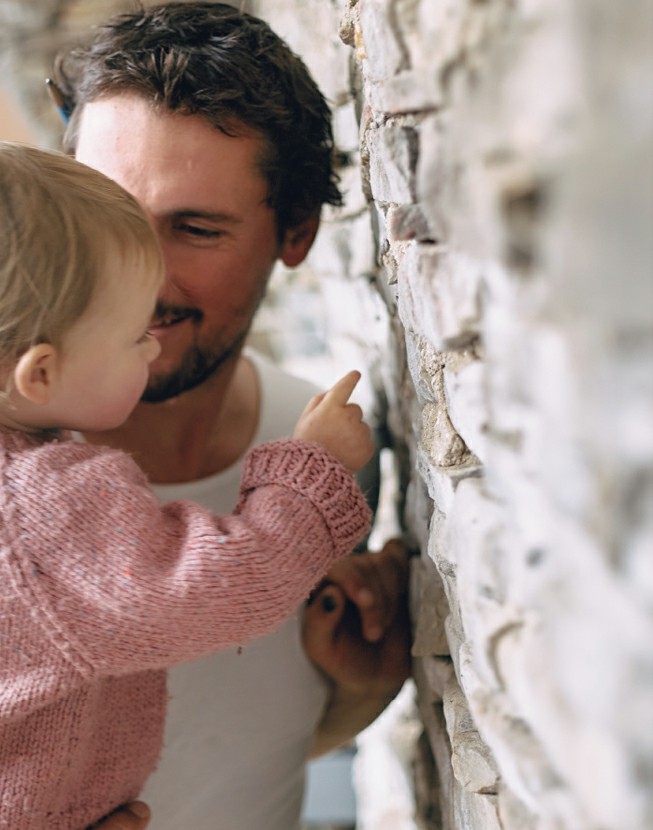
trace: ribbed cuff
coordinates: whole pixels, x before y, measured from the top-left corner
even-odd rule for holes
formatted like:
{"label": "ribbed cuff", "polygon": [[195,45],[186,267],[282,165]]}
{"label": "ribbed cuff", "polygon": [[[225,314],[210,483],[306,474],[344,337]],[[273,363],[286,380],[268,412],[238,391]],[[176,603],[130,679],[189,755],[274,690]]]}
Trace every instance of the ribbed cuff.
{"label": "ribbed cuff", "polygon": [[330,531],[335,546],[342,553],[349,552],[369,531],[372,514],[361,491],[354,478],[336,458],[319,445],[297,439],[279,439],[254,448],[247,455],[244,462],[241,489],[243,494],[255,488],[268,485],[285,486],[310,500],[321,514]]}

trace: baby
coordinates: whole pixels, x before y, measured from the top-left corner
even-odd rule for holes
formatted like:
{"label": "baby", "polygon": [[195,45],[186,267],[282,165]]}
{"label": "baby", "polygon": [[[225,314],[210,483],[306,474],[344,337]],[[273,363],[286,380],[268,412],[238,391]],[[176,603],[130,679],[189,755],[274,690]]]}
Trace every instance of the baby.
{"label": "baby", "polygon": [[372,457],[371,437],[358,406],[347,402],[360,375],[353,371],[305,408],[291,438],[256,447],[245,460],[239,502],[233,515],[217,517],[191,502],[175,502],[161,507],[135,463],[124,453],[71,440],[70,430],[101,431],[119,427],[139,400],[160,347],[148,330],[163,277],[162,257],[149,222],[133,198],[105,176],[64,156],[13,143],[0,143],[0,825],[13,830],[82,830],[136,796],[159,757],[166,706],[166,667],[264,635],[289,617],[334,560],[350,552],[368,530],[370,514],[352,475]]}

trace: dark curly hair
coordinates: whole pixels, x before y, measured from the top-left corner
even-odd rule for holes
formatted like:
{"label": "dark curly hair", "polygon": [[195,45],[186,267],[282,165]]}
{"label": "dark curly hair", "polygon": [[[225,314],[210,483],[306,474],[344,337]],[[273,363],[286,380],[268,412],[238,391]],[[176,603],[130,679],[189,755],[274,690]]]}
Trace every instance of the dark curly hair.
{"label": "dark curly hair", "polygon": [[279,236],[317,212],[323,204],[342,205],[335,168],[330,109],[301,59],[261,19],[219,2],[171,2],[115,16],[99,28],[90,44],[58,56],[54,79],[72,116],[63,141],[66,152],[74,152],[80,113],[86,103],[121,92],[134,93],[172,112],[199,116],[227,135],[238,135],[243,125],[263,135],[266,149],[259,160],[261,173],[268,182],[267,202],[275,212]]}

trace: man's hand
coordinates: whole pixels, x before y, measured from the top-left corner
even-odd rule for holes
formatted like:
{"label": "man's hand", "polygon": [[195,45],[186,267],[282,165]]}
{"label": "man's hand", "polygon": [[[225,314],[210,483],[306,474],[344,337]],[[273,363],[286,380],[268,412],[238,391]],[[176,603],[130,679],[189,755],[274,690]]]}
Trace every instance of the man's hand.
{"label": "man's hand", "polygon": [[380,552],[352,555],[334,565],[314,594],[304,616],[303,636],[305,651],[314,664],[336,683],[354,690],[387,692],[399,689],[410,672],[410,629],[407,604],[408,563],[409,550],[401,540],[389,540]]}
{"label": "man's hand", "polygon": [[[393,539],[388,541],[380,552],[353,555],[334,564],[314,593],[313,598],[319,593],[324,597],[331,597],[338,604],[338,595],[344,594],[347,603],[353,605],[358,612],[362,637],[370,643],[381,640],[393,623],[401,606],[406,600],[408,577],[408,559],[411,551],[402,540]],[[330,590],[333,585],[340,591]]]}
{"label": "man's hand", "polygon": [[94,825],[94,830],[144,830],[149,824],[151,814],[147,805],[139,801],[135,801],[122,807],[109,817]]}
{"label": "man's hand", "polygon": [[303,632],[304,648],[309,658],[334,684],[333,698],[316,735],[314,754],[325,752],[346,741],[371,722],[399,691],[410,672],[410,655],[411,635],[407,599],[409,549],[399,540],[391,540],[377,553],[353,555],[335,565],[313,595],[304,615]]}

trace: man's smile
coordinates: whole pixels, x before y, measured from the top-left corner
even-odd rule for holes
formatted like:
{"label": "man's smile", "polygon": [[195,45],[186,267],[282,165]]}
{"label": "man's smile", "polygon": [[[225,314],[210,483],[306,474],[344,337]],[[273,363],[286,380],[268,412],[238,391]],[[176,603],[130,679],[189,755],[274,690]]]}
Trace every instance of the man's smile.
{"label": "man's smile", "polygon": [[169,309],[165,311],[157,313],[153,319],[151,324],[149,330],[153,335],[158,336],[175,327],[187,321],[191,322],[198,322],[201,318],[201,313],[195,309]]}

